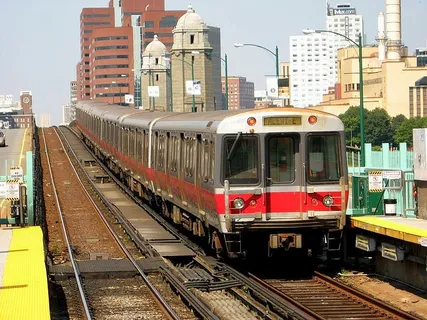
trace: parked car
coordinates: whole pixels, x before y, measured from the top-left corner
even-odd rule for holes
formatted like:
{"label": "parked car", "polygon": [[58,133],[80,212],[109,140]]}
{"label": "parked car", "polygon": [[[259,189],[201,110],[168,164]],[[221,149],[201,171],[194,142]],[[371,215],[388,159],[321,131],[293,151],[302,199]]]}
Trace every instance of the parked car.
{"label": "parked car", "polygon": [[0,132],[0,145],[1,147],[5,147],[6,145],[6,138],[4,133],[2,132]]}

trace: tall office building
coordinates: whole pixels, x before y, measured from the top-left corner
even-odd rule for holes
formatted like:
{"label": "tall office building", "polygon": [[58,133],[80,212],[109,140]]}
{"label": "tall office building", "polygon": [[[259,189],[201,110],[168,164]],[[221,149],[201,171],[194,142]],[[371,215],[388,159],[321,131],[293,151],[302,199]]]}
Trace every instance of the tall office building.
{"label": "tall office building", "polygon": [[290,78],[292,79],[290,93],[290,104],[296,107],[307,107],[316,105],[322,102],[324,94],[328,93],[329,84],[333,82],[333,76],[330,72],[330,63],[332,53],[330,49],[328,36],[324,34],[315,34],[317,33],[298,36],[290,36]]}
{"label": "tall office building", "polygon": [[[339,4],[335,7],[330,7],[328,3],[327,9],[326,30],[342,34],[357,43],[359,34],[361,34],[363,40],[364,33],[363,16],[357,14],[356,9],[349,4]],[[329,85],[330,87],[334,86],[337,81],[337,52],[339,48],[349,47],[354,45],[345,38],[335,34],[328,33],[327,35],[329,39],[329,50],[332,57],[331,61],[330,70],[331,76]]]}
{"label": "tall office building", "polygon": [[90,99],[90,70],[89,66],[90,62],[90,54],[89,47],[91,43],[91,35],[94,29],[105,27],[110,27],[114,26],[114,12],[113,8],[84,8],[81,13],[80,18],[80,39],[81,59],[77,66],[77,78],[78,100],[86,100]]}

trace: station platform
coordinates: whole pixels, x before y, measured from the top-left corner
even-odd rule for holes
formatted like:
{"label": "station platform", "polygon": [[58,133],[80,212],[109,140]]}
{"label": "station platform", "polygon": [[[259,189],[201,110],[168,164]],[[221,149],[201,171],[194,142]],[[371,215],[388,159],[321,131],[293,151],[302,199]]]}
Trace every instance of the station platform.
{"label": "station platform", "polygon": [[44,255],[43,235],[40,227],[29,227],[25,228],[0,228],[0,319],[50,319],[48,287],[47,275],[45,266]]}
{"label": "station platform", "polygon": [[425,220],[414,218],[406,218],[399,216],[359,216],[357,217],[351,217],[351,227],[363,229],[375,233],[401,240],[407,242],[414,243],[422,246],[427,247],[427,220]]}

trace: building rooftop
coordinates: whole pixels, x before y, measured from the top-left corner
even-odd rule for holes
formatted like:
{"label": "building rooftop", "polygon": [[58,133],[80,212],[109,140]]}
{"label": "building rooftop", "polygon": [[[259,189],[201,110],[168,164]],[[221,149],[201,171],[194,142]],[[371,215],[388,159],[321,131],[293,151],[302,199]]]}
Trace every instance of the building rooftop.
{"label": "building rooftop", "polygon": [[191,4],[188,7],[187,13],[186,13],[179,19],[175,28],[176,29],[185,29],[183,30],[190,29],[199,29],[205,27],[205,24],[201,16],[196,13],[195,12]]}
{"label": "building rooftop", "polygon": [[166,53],[167,53],[167,49],[165,45],[159,40],[157,35],[154,35],[154,37],[153,41],[149,43],[145,49],[143,54],[144,56],[148,55],[156,57],[161,56]]}

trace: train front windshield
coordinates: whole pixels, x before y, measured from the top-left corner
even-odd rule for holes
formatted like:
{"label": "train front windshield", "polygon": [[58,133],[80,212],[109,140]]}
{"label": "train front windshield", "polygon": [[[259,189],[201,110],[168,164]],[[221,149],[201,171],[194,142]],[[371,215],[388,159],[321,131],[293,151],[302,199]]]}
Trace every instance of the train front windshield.
{"label": "train front windshield", "polygon": [[225,153],[224,178],[232,184],[258,184],[260,180],[259,177],[259,150],[258,152],[259,138],[256,136],[246,136],[240,133],[236,136],[229,136],[225,138],[224,145]]}
{"label": "train front windshield", "polygon": [[338,134],[326,134],[324,135],[309,135],[307,138],[307,151],[308,177],[308,183],[334,183],[338,182],[341,176],[340,155],[340,140]]}

